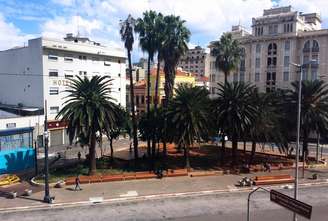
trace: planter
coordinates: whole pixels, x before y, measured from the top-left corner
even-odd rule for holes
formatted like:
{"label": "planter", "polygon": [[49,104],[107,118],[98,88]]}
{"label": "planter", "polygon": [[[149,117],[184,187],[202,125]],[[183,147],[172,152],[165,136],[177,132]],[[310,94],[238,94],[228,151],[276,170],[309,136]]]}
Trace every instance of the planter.
{"label": "planter", "polygon": [[24,191],[24,195],[27,196],[31,196],[32,194],[32,190],[28,189],[25,189]]}
{"label": "planter", "polygon": [[55,184],[55,186],[53,187],[58,188],[63,188],[65,185],[65,181],[61,181],[63,180],[59,181]]}
{"label": "planter", "polygon": [[11,199],[13,199],[17,197],[17,193],[15,190],[14,192],[10,192],[9,195]]}

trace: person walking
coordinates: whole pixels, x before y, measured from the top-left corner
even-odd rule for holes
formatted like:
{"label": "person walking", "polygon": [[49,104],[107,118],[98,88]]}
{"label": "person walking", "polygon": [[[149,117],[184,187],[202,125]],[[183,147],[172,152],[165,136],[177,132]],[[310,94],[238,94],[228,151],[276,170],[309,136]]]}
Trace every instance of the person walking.
{"label": "person walking", "polygon": [[80,178],[78,174],[75,180],[75,185],[76,183],[75,188],[75,192],[78,188],[78,190],[82,190],[82,188],[80,186]]}

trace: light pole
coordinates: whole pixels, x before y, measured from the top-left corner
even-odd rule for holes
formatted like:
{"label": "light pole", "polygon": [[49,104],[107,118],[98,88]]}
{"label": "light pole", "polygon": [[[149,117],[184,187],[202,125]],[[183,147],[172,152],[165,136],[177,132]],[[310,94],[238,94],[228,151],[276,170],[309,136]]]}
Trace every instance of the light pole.
{"label": "light pole", "polygon": [[44,126],[44,139],[45,157],[44,167],[45,179],[45,189],[44,202],[48,203],[52,203],[53,198],[51,196],[50,198],[49,187],[49,175],[48,156],[48,145],[49,137],[47,121],[47,102],[45,99],[44,117],[45,115]]}
{"label": "light pole", "polygon": [[[299,148],[300,142],[300,127],[301,121],[300,123],[301,117],[301,96],[302,84],[302,80],[303,68],[308,65],[314,64],[318,64],[316,60],[311,60],[307,62],[306,62],[301,65],[302,64],[291,63],[289,64],[298,68],[299,68],[299,76],[298,99],[297,118],[297,132],[296,151],[295,170],[295,174],[294,193],[294,198],[297,199],[298,197],[298,181],[299,175],[298,171],[299,159],[299,154],[300,146]],[[295,212],[292,220],[297,221],[297,217]],[[304,166],[304,162],[303,160],[303,164]]]}

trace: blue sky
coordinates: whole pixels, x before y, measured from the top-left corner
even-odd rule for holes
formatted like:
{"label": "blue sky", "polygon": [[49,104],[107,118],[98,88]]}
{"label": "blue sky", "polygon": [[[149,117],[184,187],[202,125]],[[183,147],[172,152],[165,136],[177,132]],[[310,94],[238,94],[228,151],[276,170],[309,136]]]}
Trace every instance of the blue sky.
{"label": "blue sky", "polygon": [[[26,43],[28,39],[41,36],[57,38],[61,38],[67,33],[79,33],[92,39],[108,45],[118,46],[122,46],[118,32],[119,27],[118,24],[120,19],[126,18],[129,13],[136,17],[141,16],[143,11],[150,9],[160,11],[165,14],[172,14],[179,15],[188,22],[186,23],[192,34],[190,43],[190,47],[197,45],[206,47],[210,41],[217,39],[224,31],[230,30],[232,25],[240,24],[250,29],[252,17],[261,16],[264,9],[270,8],[277,5],[283,6],[288,5],[292,5],[295,10],[305,12],[320,12],[323,20],[323,27],[327,27],[328,19],[328,0],[224,0],[51,0],[47,1],[37,0],[0,0],[0,50],[6,49]],[[134,60],[143,55],[137,44],[135,44],[134,55]]]}

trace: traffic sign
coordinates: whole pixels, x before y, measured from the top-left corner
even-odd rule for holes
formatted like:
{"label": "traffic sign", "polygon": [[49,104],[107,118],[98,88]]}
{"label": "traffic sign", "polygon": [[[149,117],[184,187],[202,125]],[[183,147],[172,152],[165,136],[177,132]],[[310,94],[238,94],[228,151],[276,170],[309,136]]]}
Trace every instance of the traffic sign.
{"label": "traffic sign", "polygon": [[304,217],[308,219],[311,219],[312,210],[312,206],[300,201],[293,198],[280,192],[273,190],[271,190],[270,193],[270,200]]}

